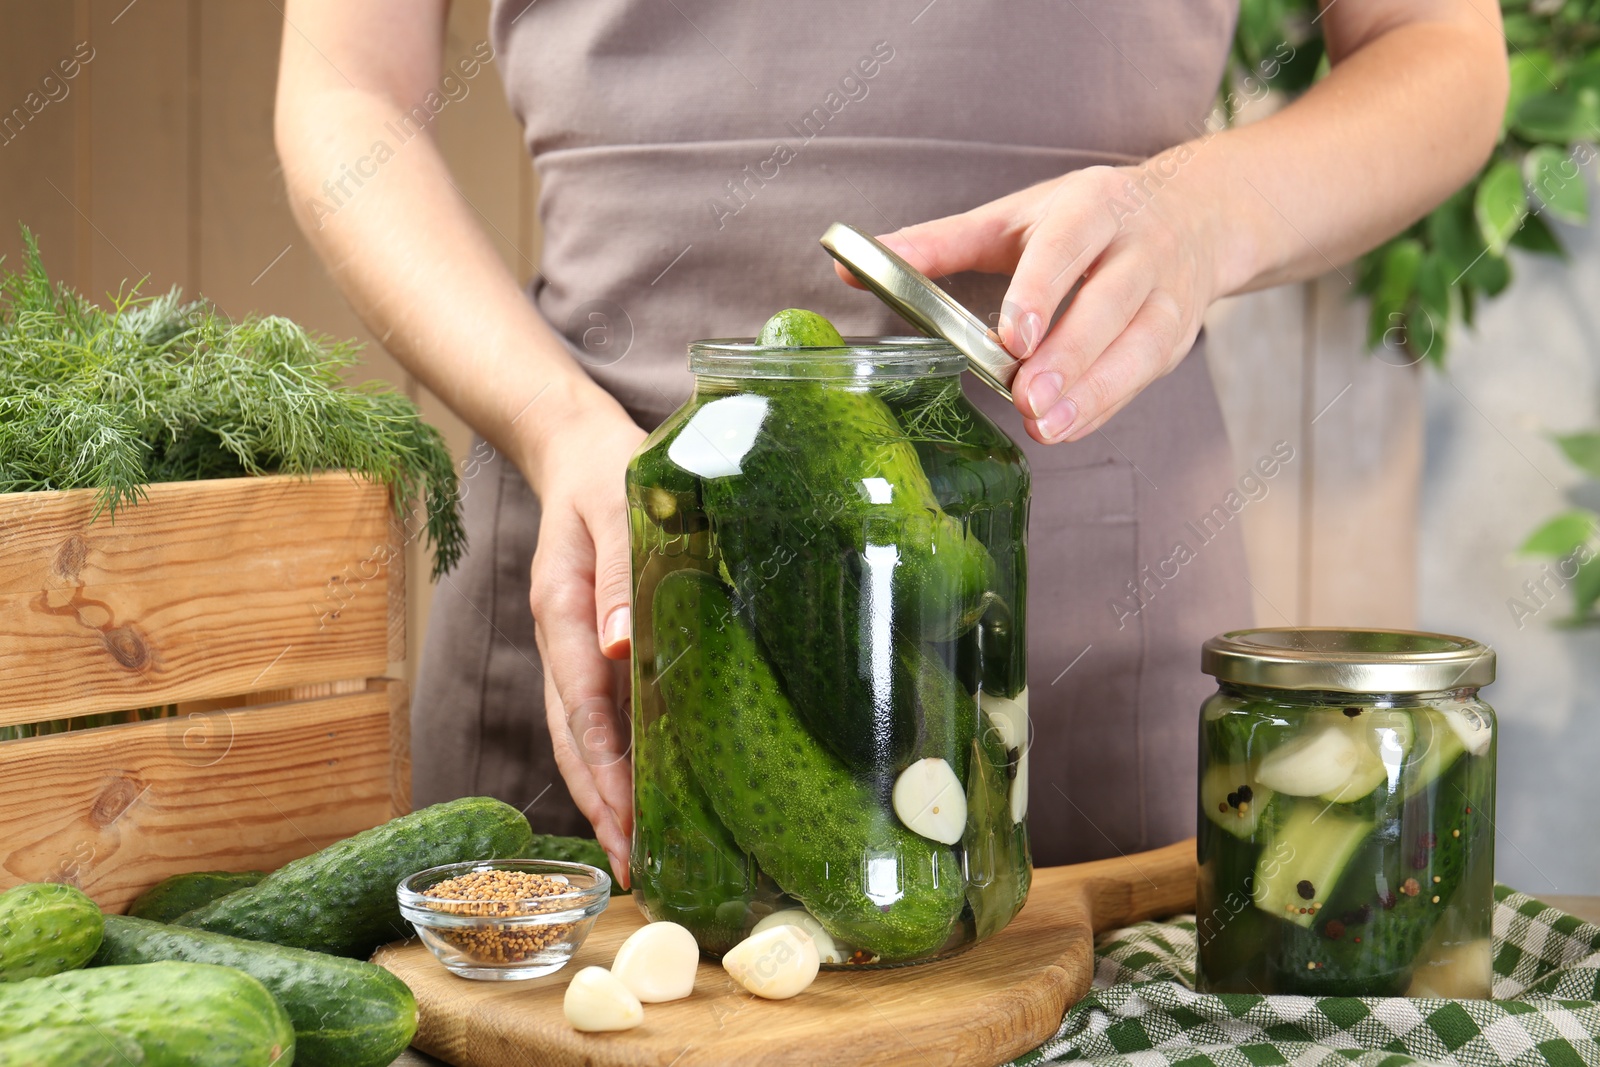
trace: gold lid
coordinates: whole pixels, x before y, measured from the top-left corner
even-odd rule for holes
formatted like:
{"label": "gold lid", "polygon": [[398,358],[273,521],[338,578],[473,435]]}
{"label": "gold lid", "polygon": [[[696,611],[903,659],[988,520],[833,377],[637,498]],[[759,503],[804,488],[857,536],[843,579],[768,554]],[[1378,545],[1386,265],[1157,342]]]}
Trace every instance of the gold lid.
{"label": "gold lid", "polygon": [[1008,401],[1012,399],[1010,386],[1020,363],[997,340],[986,325],[940,287],[875,238],[848,224],[835,222],[822,236],[819,243],[856,277],[903,318],[928,335],[946,339],[967,357],[969,368]]}
{"label": "gold lid", "polygon": [[1274,688],[1372,694],[1432,692],[1481,687],[1494,681],[1496,660],[1493,650],[1472,639],[1443,634],[1409,631],[1304,627],[1300,628],[1264,628],[1229,632],[1208,639],[1202,646],[1202,670],[1220,681]]}

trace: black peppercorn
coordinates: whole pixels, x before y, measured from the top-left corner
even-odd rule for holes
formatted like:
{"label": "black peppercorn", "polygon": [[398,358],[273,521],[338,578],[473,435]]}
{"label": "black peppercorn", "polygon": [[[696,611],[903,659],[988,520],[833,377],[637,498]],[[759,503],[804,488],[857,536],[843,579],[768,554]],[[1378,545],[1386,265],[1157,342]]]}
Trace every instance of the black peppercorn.
{"label": "black peppercorn", "polygon": [[1311,881],[1307,880],[1302,880],[1297,883],[1296,891],[1302,899],[1309,900],[1313,899],[1315,895],[1315,889]]}

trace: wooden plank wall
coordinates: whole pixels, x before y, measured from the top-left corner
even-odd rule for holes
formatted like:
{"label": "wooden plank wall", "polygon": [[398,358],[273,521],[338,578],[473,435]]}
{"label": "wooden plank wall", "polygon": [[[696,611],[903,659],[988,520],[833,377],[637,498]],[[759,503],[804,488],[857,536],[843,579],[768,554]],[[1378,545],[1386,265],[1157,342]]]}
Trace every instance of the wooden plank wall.
{"label": "wooden plank wall", "polygon": [[[444,432],[458,457],[469,448],[469,430],[379,347],[347,306],[293,223],[272,144],[272,107],[283,15],[275,0],[50,0],[0,0],[0,254],[13,264],[22,247],[15,224],[23,220],[38,233],[51,273],[96,296],[115,293],[142,276],[146,293],[176,286],[207,296],[232,315],[256,312],[284,314],[318,331],[367,343],[364,362],[351,379],[382,378],[403,388]],[[458,182],[515,275],[530,278],[539,243],[533,175],[492,63],[437,119],[436,136]],[[431,593],[427,550],[415,544],[408,550],[410,655],[403,668],[408,681],[416,667]],[[455,0],[448,30],[447,65],[487,38],[489,0]],[[60,78],[57,63],[92,47],[92,56],[70,80]],[[2,125],[13,108],[22,108],[27,121]]]}
{"label": "wooden plank wall", "polygon": [[[0,152],[0,254],[16,254],[15,215],[39,231],[53,271],[94,293],[115,291],[130,277],[149,274],[148,289],[182,284],[237,314],[251,310],[285,314],[325,332],[370,343],[359,377],[385,377],[415,397],[461,456],[469,443],[466,428],[375,345],[333,287],[291,221],[271,144],[271,106],[282,17],[274,0],[135,0],[0,0],[0,110],[18,106],[54,66],[87,40],[95,56]],[[1368,357],[1361,349],[1361,308],[1349,304],[1347,282],[1333,274],[1324,280],[1227,301],[1210,316],[1214,370],[1241,472],[1281,439],[1294,445],[1297,457],[1244,514],[1260,622],[1410,624],[1415,617],[1416,519],[1422,424],[1417,372]],[[511,268],[523,279],[531,275],[539,244],[533,178],[495,73],[486,73],[438,119],[437,137],[460,185]],[[486,35],[488,0],[456,0],[447,43],[453,60]],[[430,598],[426,560],[415,545],[410,553],[413,672]]]}

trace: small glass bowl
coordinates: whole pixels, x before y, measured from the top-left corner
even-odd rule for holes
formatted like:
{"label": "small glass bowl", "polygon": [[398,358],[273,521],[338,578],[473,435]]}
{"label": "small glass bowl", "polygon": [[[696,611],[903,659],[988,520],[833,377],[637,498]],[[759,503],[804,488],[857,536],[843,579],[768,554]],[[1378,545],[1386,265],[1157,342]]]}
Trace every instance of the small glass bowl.
{"label": "small glass bowl", "polygon": [[[570,960],[610,901],[611,877],[596,867],[574,862],[513,859],[464,862],[434,867],[409,876],[396,888],[400,909],[430,951],[454,974],[473,979],[502,981],[534,978],[557,971]],[[572,890],[547,896],[513,900],[470,900],[429,897],[428,890],[447,879],[478,871],[513,871],[565,878]]]}

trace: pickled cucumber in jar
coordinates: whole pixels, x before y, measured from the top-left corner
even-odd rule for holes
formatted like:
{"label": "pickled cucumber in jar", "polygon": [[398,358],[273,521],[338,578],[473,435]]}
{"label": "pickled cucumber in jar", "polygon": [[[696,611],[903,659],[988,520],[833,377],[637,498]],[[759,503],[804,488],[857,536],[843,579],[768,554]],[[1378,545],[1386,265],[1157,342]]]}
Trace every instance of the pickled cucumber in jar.
{"label": "pickled cucumber in jar", "polygon": [[[649,438],[629,468],[628,488],[634,583],[635,828],[633,874],[646,915],[687,925],[707,952],[721,952],[773,914],[800,915],[826,941],[825,966],[889,965],[935,958],[1001,930],[1023,903],[1031,880],[1019,748],[1025,741],[1024,642],[1009,607],[1024,604],[1027,472],[1019,451],[960,394],[961,355],[945,343],[916,339],[847,344],[822,317],[791,308],[770,320],[757,343],[708,342],[690,347],[695,396]],[[1023,710],[997,727],[986,710],[991,695]]]}

